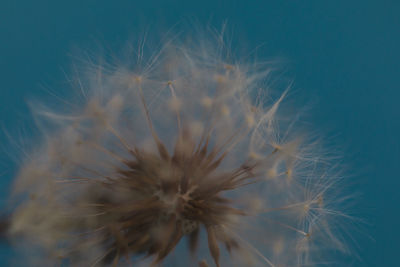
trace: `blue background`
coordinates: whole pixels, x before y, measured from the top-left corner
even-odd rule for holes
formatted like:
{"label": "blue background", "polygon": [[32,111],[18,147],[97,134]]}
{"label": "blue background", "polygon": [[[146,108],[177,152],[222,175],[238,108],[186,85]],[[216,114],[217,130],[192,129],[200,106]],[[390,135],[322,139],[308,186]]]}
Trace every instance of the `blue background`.
{"label": "blue background", "polygon": [[[362,194],[358,211],[369,224],[365,232],[374,239],[360,237],[359,248],[362,261],[354,264],[358,266],[399,266],[400,236],[400,178],[398,165],[400,157],[400,113],[399,109],[400,87],[400,1],[383,0],[379,1],[269,1],[265,0],[251,1],[210,1],[206,0],[160,1],[155,0],[135,1],[109,1],[81,0],[58,1],[0,0],[0,124],[17,138],[21,125],[29,125],[28,109],[25,100],[31,97],[40,98],[48,94],[41,88],[46,85],[52,89],[65,80],[62,69],[68,69],[70,64],[69,52],[75,47],[89,47],[99,41],[112,49],[120,47],[133,36],[147,27],[162,30],[169,29],[178,22],[194,18],[199,25],[206,24],[219,28],[225,20],[234,32],[233,39],[238,38],[248,49],[264,44],[259,53],[259,58],[280,57],[287,60],[285,64],[295,82],[294,87],[301,97],[312,99],[311,121],[315,126],[335,134],[335,142],[344,146],[344,159],[350,170],[350,179],[357,182],[356,190]],[[2,151],[0,160],[1,187],[2,201],[7,191],[7,187],[15,169],[15,164],[8,155],[7,139],[1,134]],[[0,262],[11,256],[10,252],[3,243],[0,252]]]}

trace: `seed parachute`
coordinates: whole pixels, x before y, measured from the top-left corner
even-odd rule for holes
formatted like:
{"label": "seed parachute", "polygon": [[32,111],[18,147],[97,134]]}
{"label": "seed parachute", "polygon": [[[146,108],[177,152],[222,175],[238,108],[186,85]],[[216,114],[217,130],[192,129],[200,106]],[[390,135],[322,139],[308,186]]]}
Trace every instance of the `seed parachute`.
{"label": "seed parachute", "polygon": [[268,87],[274,68],[268,64],[248,63],[226,57],[222,45],[214,45],[203,41],[196,44],[181,44],[170,42],[146,59],[139,48],[138,57],[127,64],[95,64],[90,61],[73,82],[79,90],[78,97],[60,110],[35,106],[33,110],[43,135],[42,140],[22,163],[15,182],[13,198],[15,205],[9,220],[4,226],[10,239],[28,256],[23,259],[33,266],[201,266],[304,266],[317,265],[326,260],[333,251],[347,252],[347,247],[337,225],[338,220],[345,216],[337,207],[342,198],[330,193],[340,179],[314,137],[299,128],[298,116],[289,116],[283,112],[287,95],[287,89],[277,95]]}

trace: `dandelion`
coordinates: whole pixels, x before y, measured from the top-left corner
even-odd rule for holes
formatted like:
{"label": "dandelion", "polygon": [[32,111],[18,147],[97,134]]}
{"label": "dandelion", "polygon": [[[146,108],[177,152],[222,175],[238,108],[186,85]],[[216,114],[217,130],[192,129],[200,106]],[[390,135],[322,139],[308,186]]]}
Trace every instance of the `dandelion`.
{"label": "dandelion", "polygon": [[84,79],[79,76],[76,83],[81,91],[81,101],[77,101],[68,111],[56,112],[41,107],[35,110],[45,137],[43,141],[21,166],[15,185],[14,195],[19,197],[7,227],[8,235],[18,242],[27,244],[33,264],[39,262],[45,265],[65,264],[73,266],[227,266],[300,266],[321,264],[330,251],[347,251],[346,247],[335,223],[343,214],[335,209],[335,200],[329,192],[338,180],[313,141],[295,128],[296,120],[278,115],[288,91],[275,98],[265,86],[272,70],[268,65],[228,62],[220,51],[209,46],[178,45],[169,43],[146,61],[140,50],[134,67],[120,66],[90,65]]}

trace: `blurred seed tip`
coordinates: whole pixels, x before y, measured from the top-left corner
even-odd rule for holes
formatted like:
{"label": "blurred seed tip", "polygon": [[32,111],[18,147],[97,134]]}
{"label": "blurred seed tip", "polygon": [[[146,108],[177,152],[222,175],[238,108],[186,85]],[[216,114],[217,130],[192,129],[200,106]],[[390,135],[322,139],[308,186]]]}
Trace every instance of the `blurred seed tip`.
{"label": "blurred seed tip", "polygon": [[112,62],[97,64],[91,58],[71,82],[78,92],[75,100],[64,100],[68,107],[56,109],[33,106],[34,117],[44,137],[22,162],[15,180],[11,216],[0,220],[0,235],[4,235],[25,254],[23,266],[218,266],[313,266],[340,261],[337,253],[350,254],[344,221],[351,219],[343,207],[348,199],[341,187],[343,183],[336,166],[320,148],[313,130],[306,134],[296,113],[289,117],[285,111],[288,89],[272,91],[268,82],[275,66],[233,57],[221,34],[214,39],[193,38],[191,43],[173,39],[146,55],[143,40],[126,64]]}
{"label": "blurred seed tip", "polygon": [[3,216],[4,217],[0,217],[0,238],[5,238],[7,234],[7,231],[9,227],[9,219],[8,221],[7,217]]}

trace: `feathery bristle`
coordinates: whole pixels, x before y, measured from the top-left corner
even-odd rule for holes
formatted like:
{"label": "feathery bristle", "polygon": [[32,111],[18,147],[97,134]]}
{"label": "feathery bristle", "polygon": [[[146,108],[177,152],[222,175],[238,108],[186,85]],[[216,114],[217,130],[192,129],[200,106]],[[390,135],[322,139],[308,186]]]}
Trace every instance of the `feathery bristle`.
{"label": "feathery bristle", "polygon": [[[216,266],[300,266],[316,264],[327,256],[326,248],[347,251],[343,239],[330,224],[332,216],[340,217],[344,214],[333,209],[335,204],[332,198],[325,198],[337,178],[329,172],[311,139],[305,138],[294,126],[296,122],[280,117],[278,111],[287,93],[287,89],[275,101],[263,87],[266,76],[272,72],[265,65],[263,70],[256,64],[227,64],[224,58],[209,46],[202,50],[195,47],[167,45],[140,73],[117,65],[114,69],[94,68],[86,83],[79,78],[79,87],[83,92],[82,108],[63,115],[41,109],[36,111],[43,122],[46,139],[21,167],[15,186],[15,193],[32,196],[18,201],[8,227],[9,236],[28,240],[37,255],[53,264],[69,264],[73,266],[122,266],[138,264],[158,266],[177,258],[180,265],[207,267],[210,261]],[[182,239],[187,239],[187,247],[180,246]]]}

